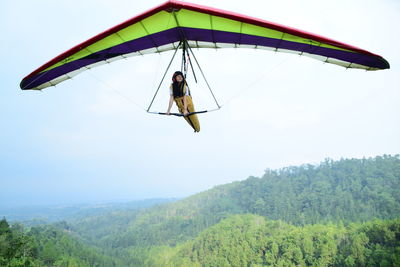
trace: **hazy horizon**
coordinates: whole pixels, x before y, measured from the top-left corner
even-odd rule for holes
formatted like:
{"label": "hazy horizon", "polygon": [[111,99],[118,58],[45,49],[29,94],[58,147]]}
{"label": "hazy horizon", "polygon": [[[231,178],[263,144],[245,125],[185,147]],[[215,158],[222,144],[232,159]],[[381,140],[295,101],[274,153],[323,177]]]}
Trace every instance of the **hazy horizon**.
{"label": "hazy horizon", "polygon": [[[18,208],[45,208],[65,206],[77,206],[109,204],[113,204],[135,202],[155,200],[170,200],[174,199],[177,200],[189,197],[198,193],[211,189],[216,186],[225,185],[223,184],[218,184],[200,191],[186,194],[187,195],[175,196],[156,196],[145,198],[130,198],[128,197],[124,198],[102,199],[97,198],[87,199],[82,198],[78,199],[74,199],[66,198],[60,201],[59,195],[58,198],[58,202],[52,202],[55,198],[47,198],[39,199],[34,195],[26,197],[31,200],[29,203],[23,200],[19,201],[15,201],[15,198],[9,198],[14,200],[9,203],[3,201],[8,197],[3,195],[2,200],[0,203],[0,211],[9,209]],[[265,170],[269,169],[274,170],[279,170],[283,168],[292,167],[296,167],[306,165],[310,165],[317,166],[327,160],[341,160],[346,158],[334,159],[328,157],[321,161],[317,163],[306,162],[298,165],[293,165],[283,166],[280,168],[265,168]],[[236,180],[237,181],[243,181],[251,177],[256,177],[261,178],[263,174],[259,176],[250,175],[242,179]],[[384,156],[384,155],[395,156],[400,154],[384,154],[382,155],[378,155],[371,157],[366,158],[372,158]],[[228,183],[235,182],[236,181],[232,181]],[[32,201],[34,199],[37,201]],[[0,217],[2,216],[0,213]]]}

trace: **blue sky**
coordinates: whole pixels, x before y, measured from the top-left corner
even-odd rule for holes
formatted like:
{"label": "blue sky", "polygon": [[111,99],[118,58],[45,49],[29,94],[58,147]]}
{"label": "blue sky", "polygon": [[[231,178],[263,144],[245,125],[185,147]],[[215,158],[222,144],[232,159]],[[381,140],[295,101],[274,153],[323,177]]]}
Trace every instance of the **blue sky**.
{"label": "blue sky", "polygon": [[[255,0],[247,1],[217,1],[205,0],[193,2],[257,17],[312,32],[356,46],[384,56],[391,64],[391,70],[372,72],[350,70],[302,57],[255,50],[198,50],[196,54],[219,100],[224,106],[220,111],[200,116],[202,131],[195,135],[182,119],[149,115],[144,111],[170,57],[170,53],[133,58],[105,65],[41,92],[21,91],[18,86],[21,79],[39,66],[71,47],[119,23],[162,3],[158,1],[114,1],[88,0],[79,2],[40,0],[36,1],[2,0],[0,4],[0,21],[2,60],[0,67],[0,206],[135,200],[156,197],[182,197],[211,188],[216,185],[244,179],[251,175],[260,176],[266,168],[275,168],[306,163],[316,164],[328,157],[335,159],[354,157],[368,157],[385,154],[398,154],[400,150],[400,108],[398,34],[396,30],[400,25],[400,5],[399,1],[357,0],[319,1],[315,0],[301,1],[288,0],[276,1]],[[212,102],[203,81],[197,86],[190,80],[196,106],[200,109],[212,107]],[[153,107],[161,111],[167,108],[169,86],[166,82]],[[177,61],[172,68],[179,68]]]}

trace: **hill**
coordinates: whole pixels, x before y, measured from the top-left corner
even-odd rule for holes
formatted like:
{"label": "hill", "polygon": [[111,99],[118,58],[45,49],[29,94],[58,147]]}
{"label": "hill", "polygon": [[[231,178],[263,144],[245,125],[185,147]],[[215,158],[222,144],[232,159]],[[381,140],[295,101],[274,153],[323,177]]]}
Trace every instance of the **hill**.
{"label": "hill", "polygon": [[15,224],[11,226],[3,218],[0,222],[0,266],[14,267],[21,266],[27,267],[46,266],[77,266],[82,267],[97,266],[101,267],[123,266],[123,263],[116,258],[103,255],[100,249],[91,247],[82,243],[69,232],[66,224],[50,226],[52,225],[39,226],[28,229],[19,224]]}
{"label": "hill", "polygon": [[229,267],[256,266],[331,266],[335,267],[350,266],[400,266],[400,219],[383,221],[379,220],[365,223],[352,223],[346,226],[331,224],[324,225],[320,224],[301,226],[295,226],[279,221],[270,221],[261,216],[247,214],[249,215],[233,215],[204,231],[195,239],[175,248],[166,248],[154,251],[143,264],[147,266],[209,266]]}
{"label": "hill", "polygon": [[308,224],[364,222],[376,219],[394,219],[400,216],[400,161],[399,156],[385,156],[366,159],[344,159],[337,161],[327,160],[316,166],[310,165],[284,168],[279,170],[267,170],[261,178],[251,177],[243,181],[220,186],[176,202],[157,206],[134,213],[124,211],[104,216],[89,217],[71,224],[71,230],[91,244],[107,250],[111,253],[132,262],[132,266],[143,264],[149,256],[153,254],[155,248],[175,247],[195,238],[203,231],[234,214],[255,214],[273,220],[280,220],[300,227]]}
{"label": "hill", "polygon": [[250,177],[243,181],[222,185],[179,201],[160,204],[150,203],[151,207],[145,208],[142,203],[133,209],[105,207],[101,209],[92,209],[86,216],[80,213],[85,210],[76,209],[77,213],[67,212],[67,221],[25,228],[16,223],[11,228],[4,218],[0,223],[0,264],[6,266],[189,266],[374,266],[395,266],[399,264],[400,246],[399,242],[400,230],[400,156],[385,156],[361,159],[326,160],[318,165],[305,165],[274,170],[267,169],[262,177]]}

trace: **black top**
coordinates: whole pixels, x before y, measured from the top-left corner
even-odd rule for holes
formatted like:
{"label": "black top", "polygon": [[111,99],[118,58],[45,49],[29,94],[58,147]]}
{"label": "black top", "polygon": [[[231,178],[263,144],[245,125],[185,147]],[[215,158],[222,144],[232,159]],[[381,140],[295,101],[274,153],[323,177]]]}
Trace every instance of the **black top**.
{"label": "black top", "polygon": [[183,97],[186,93],[186,89],[185,82],[175,82],[170,86],[172,86],[172,90],[173,96],[174,98]]}

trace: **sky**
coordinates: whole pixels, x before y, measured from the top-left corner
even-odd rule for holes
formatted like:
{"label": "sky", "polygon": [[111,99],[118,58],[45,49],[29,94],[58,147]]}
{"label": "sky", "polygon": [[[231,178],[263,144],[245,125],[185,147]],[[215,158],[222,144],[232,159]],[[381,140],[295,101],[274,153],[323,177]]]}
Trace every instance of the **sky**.
{"label": "sky", "polygon": [[[371,72],[344,68],[299,56],[252,49],[196,50],[196,55],[222,108],[218,111],[199,115],[202,131],[195,134],[183,119],[149,114],[145,111],[171,57],[171,52],[130,58],[102,66],[78,75],[73,79],[42,91],[23,91],[18,88],[21,79],[46,62],[75,45],[111,27],[158,5],[164,1],[100,0],[71,1],[38,0],[34,1],[12,0],[0,0],[0,22],[2,61],[0,67],[0,207],[121,201],[163,197],[185,197],[211,188],[217,185],[243,180],[250,176],[262,176],[265,170],[304,164],[317,164],[327,158],[331,159],[372,157],[385,154],[400,154],[400,127],[399,52],[400,2],[396,0],[342,0],[332,1],[310,0],[283,0],[279,1],[259,0],[240,1],[234,0],[195,0],[191,2],[239,13],[308,31],[359,47],[383,56],[391,65],[391,69]],[[196,109],[211,109],[215,106],[203,80],[197,84],[189,77]],[[165,111],[168,104],[169,73],[153,106],[153,111]],[[180,64],[178,59],[172,66],[171,74]]]}

